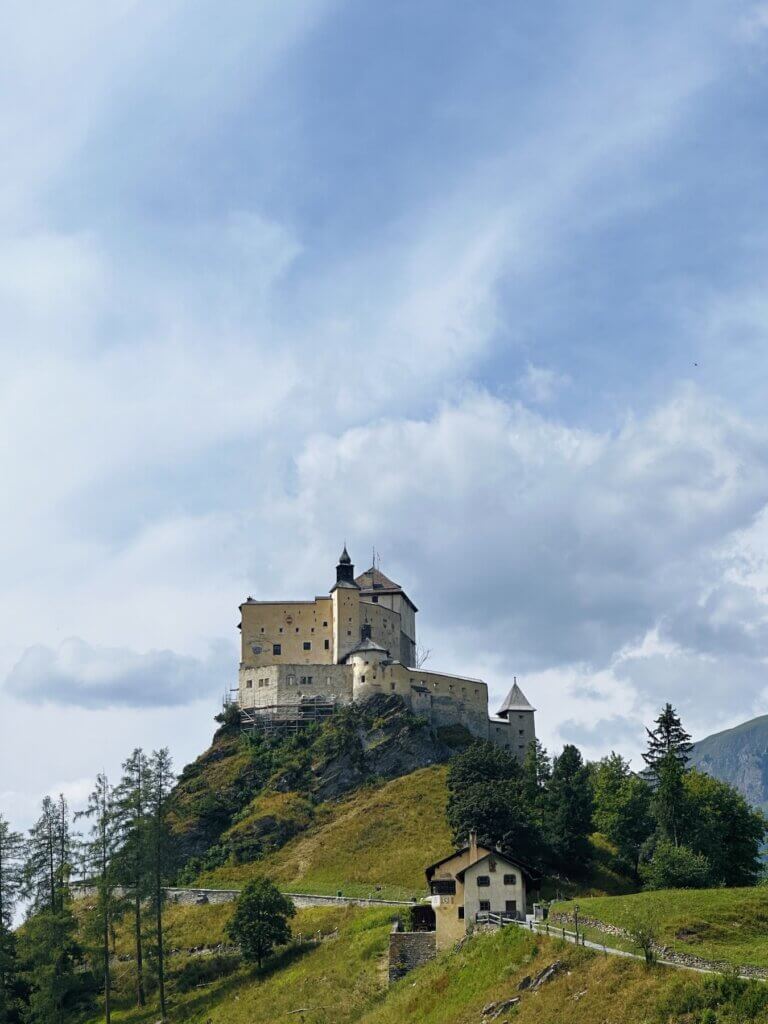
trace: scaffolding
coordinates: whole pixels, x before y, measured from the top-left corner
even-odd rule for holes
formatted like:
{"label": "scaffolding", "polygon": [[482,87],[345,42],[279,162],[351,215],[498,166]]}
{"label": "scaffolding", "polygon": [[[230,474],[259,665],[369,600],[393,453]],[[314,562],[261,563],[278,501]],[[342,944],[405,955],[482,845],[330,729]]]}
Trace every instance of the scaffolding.
{"label": "scaffolding", "polygon": [[240,722],[242,730],[251,731],[259,731],[267,735],[282,735],[296,733],[313,724],[320,724],[332,716],[337,706],[335,702],[319,696],[304,699],[294,703],[267,705],[240,709]]}

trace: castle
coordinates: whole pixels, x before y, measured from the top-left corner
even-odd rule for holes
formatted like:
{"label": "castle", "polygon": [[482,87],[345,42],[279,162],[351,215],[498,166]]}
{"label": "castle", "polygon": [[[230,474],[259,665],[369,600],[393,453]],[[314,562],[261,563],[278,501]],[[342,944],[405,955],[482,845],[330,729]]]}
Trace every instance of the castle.
{"label": "castle", "polygon": [[461,725],[475,736],[492,741],[521,758],[535,737],[534,710],[515,681],[496,716],[488,716],[488,686],[481,680],[416,668],[416,606],[400,586],[386,577],[375,565],[357,577],[345,544],[336,569],[336,580],[328,595],[304,601],[257,601],[250,597],[240,607],[241,616],[242,652],[239,672],[238,701],[243,721],[254,725],[266,720],[299,721],[313,709],[351,703],[379,693],[400,695],[415,714],[425,717],[434,728]]}

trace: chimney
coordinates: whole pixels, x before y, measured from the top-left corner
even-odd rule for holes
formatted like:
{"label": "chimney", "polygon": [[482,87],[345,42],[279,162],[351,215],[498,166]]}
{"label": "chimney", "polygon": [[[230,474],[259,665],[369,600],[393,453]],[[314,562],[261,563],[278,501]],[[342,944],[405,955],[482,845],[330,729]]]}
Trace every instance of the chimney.
{"label": "chimney", "polygon": [[477,836],[477,831],[473,828],[469,833],[469,865],[473,864],[479,859],[478,855]]}

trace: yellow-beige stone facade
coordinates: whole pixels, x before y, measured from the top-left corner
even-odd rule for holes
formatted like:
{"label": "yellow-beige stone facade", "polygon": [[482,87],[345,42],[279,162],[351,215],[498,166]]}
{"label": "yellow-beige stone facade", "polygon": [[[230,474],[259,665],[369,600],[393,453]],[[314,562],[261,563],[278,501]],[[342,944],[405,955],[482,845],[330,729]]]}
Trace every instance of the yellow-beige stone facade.
{"label": "yellow-beige stone facade", "polygon": [[535,737],[534,710],[515,681],[497,715],[488,715],[488,687],[482,680],[416,667],[416,607],[404,590],[374,566],[357,577],[345,546],[336,568],[336,581],[328,594],[303,601],[265,601],[249,598],[240,606],[242,646],[238,691],[239,707],[253,714],[298,709],[312,700],[346,704],[380,693],[400,695],[415,713],[425,717],[433,727],[463,725],[475,736],[490,740],[521,758]]}

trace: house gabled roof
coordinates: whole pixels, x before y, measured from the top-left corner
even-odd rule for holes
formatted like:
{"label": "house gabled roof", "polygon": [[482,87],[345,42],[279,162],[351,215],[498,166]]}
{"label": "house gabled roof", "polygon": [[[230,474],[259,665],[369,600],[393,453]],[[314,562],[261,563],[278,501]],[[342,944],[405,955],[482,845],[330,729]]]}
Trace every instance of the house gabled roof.
{"label": "house gabled roof", "polygon": [[503,703],[497,712],[497,716],[502,716],[512,711],[536,711],[527,699],[516,681],[515,681]]}
{"label": "house gabled roof", "polygon": [[461,870],[455,876],[457,880],[463,881],[464,876],[469,869],[477,866],[488,860],[492,857],[506,865],[517,869],[529,878],[535,877],[530,869],[518,860],[514,860],[497,850],[489,851],[489,852]]}
{"label": "house gabled roof", "polygon": [[[430,881],[436,869],[449,861],[459,857],[468,852],[470,848],[468,844],[447,856],[430,865],[424,870],[428,881]],[[478,845],[478,851],[482,850],[488,853],[492,852],[488,848],[482,845]]]}

